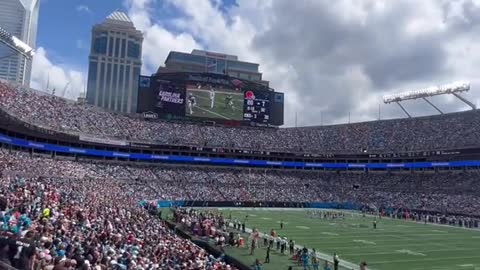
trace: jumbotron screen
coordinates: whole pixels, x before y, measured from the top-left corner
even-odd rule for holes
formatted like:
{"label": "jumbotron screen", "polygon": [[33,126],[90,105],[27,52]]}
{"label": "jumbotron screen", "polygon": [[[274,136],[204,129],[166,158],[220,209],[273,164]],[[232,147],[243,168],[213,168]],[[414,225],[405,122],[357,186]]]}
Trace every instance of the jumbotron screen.
{"label": "jumbotron screen", "polygon": [[[178,72],[174,73],[160,73],[149,77],[141,76],[139,80],[138,113],[153,113],[162,118],[191,118],[227,121],[250,122],[265,124],[279,125],[283,124],[283,94],[274,91],[265,86],[251,82],[234,78],[224,75],[205,73],[193,73]],[[272,104],[277,103],[281,94],[281,115],[271,116]]]}

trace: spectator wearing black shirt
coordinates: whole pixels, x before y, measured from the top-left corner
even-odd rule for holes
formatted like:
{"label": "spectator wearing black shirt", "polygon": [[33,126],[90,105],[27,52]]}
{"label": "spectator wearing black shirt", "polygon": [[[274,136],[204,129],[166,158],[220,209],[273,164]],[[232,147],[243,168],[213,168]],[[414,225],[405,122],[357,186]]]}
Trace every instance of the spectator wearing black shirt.
{"label": "spectator wearing black shirt", "polygon": [[13,262],[13,266],[20,270],[31,270],[36,250],[36,247],[33,238],[34,234],[33,231],[28,231],[23,238],[15,241],[14,243],[16,250],[15,254],[11,260]]}

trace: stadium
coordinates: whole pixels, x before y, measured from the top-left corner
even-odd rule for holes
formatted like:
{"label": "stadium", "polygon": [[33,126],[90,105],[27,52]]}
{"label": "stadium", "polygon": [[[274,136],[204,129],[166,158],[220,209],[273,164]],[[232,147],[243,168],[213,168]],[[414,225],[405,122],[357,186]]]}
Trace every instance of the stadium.
{"label": "stadium", "polygon": [[[288,95],[271,88],[258,69],[259,64],[240,61],[237,56],[198,50],[187,53],[170,51],[165,62],[153,75],[141,75],[143,35],[125,13],[117,10],[93,28],[86,94],[77,100],[63,98],[71,82],[66,84],[61,95],[50,89],[28,86],[35,42],[25,41],[2,28],[6,17],[0,16],[0,41],[10,54],[0,59],[0,269],[17,270],[111,269],[120,270],[277,270],[285,269],[362,270],[475,270],[480,268],[480,112],[475,105],[460,94],[470,90],[470,84],[462,82],[385,96],[383,102],[399,105],[406,118],[318,126],[284,127],[284,102]],[[445,114],[428,99],[439,95],[452,95],[473,109]],[[402,101],[422,99],[441,114],[414,118],[402,105]],[[3,79],[4,63],[10,65],[16,56],[24,66],[21,80]],[[28,21],[38,19],[38,1],[34,8]]]}
{"label": "stadium", "polygon": [[[196,244],[170,233],[167,223],[154,221],[158,217],[143,212],[139,206],[162,213],[165,221],[176,223],[187,235],[211,244],[223,232],[227,233],[225,243],[243,238],[244,246],[225,245],[223,252],[235,266],[248,265],[266,252],[262,237],[276,230],[271,258],[272,264],[264,264],[267,270],[296,264],[287,253],[275,248],[275,243],[292,239],[296,248],[316,249],[320,263],[333,260],[334,252],[340,256],[340,269],[356,269],[361,261],[367,261],[370,269],[473,269],[479,262],[477,248],[480,205],[478,184],[480,116],[476,110],[435,116],[316,127],[288,128],[208,126],[203,123],[144,119],[140,116],[120,115],[90,105],[72,102],[43,92],[2,82],[0,88],[2,185],[18,191],[4,193],[2,208],[13,205],[23,215],[33,216],[43,208],[50,209],[54,215],[63,215],[64,207],[70,207],[69,221],[93,224],[99,221],[89,220],[94,212],[111,226],[137,215],[126,228],[113,229],[126,237],[124,249],[130,249],[140,240],[146,248],[151,240],[166,241],[187,249],[204,264],[216,264]],[[64,195],[90,203],[70,206],[54,203]],[[249,243],[253,229],[258,232],[259,246],[253,255],[249,255]],[[51,196],[39,197],[38,207],[26,209],[41,189]],[[140,229],[143,234],[150,230],[158,233],[141,237],[134,232]],[[165,251],[170,256],[181,256],[170,250]],[[27,226],[19,219],[16,226]],[[229,238],[229,232],[235,232],[234,238]],[[169,264],[168,259],[156,263]],[[181,263],[189,264],[188,256]],[[108,221],[110,215],[119,217]],[[207,242],[204,236],[212,236]]]}

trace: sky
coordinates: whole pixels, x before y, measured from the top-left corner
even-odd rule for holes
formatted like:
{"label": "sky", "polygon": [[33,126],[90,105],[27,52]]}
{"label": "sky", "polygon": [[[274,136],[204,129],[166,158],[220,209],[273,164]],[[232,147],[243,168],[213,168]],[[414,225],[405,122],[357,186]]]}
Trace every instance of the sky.
{"label": "sky", "polygon": [[[464,80],[471,81],[471,91],[463,95],[476,104],[480,103],[480,0],[298,0],[111,0],[107,1],[89,0],[41,0],[37,45],[33,66],[32,87],[39,89],[55,88],[56,94],[75,99],[85,90],[91,29],[94,24],[102,22],[112,11],[121,10],[128,14],[137,28],[144,33],[142,74],[150,75],[162,64],[170,50],[190,52],[193,48],[238,55],[241,60],[259,63],[263,77],[274,89],[285,93],[285,126],[295,126],[295,114],[298,126],[343,123],[405,117],[399,106],[382,103],[382,95]],[[452,96],[431,97],[431,101],[445,112],[467,110],[468,106]],[[438,114],[421,99],[402,103],[413,116]]]}

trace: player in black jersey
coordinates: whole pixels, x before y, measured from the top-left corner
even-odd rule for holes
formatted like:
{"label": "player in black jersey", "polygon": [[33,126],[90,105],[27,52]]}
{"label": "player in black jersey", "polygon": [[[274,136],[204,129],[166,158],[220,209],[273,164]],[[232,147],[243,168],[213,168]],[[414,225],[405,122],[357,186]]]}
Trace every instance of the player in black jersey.
{"label": "player in black jersey", "polygon": [[225,97],[225,108],[231,108],[229,109],[234,110],[233,100],[233,96],[231,95],[229,95]]}

